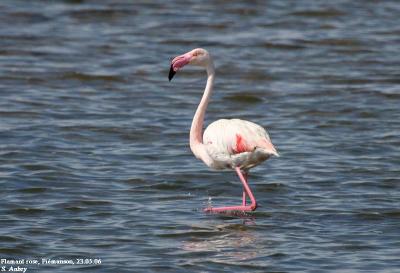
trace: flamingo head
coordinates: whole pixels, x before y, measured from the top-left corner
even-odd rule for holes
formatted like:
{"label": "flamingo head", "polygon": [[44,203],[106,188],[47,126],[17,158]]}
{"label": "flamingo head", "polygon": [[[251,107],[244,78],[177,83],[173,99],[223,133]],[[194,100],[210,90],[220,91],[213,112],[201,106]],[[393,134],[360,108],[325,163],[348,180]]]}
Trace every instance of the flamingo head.
{"label": "flamingo head", "polygon": [[203,67],[207,67],[209,65],[210,61],[210,56],[208,52],[204,49],[200,48],[196,48],[182,55],[176,57],[172,60],[170,69],[169,74],[169,82],[173,78],[177,71],[187,64],[190,64]]}

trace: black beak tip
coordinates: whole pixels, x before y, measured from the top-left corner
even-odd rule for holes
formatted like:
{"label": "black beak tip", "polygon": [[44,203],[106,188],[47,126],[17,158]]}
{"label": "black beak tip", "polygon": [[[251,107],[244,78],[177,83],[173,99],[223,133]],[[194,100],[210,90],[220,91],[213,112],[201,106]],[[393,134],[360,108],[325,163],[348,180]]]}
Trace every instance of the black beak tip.
{"label": "black beak tip", "polygon": [[170,82],[176,73],[173,68],[173,67],[172,63],[171,65],[168,77],[168,78]]}

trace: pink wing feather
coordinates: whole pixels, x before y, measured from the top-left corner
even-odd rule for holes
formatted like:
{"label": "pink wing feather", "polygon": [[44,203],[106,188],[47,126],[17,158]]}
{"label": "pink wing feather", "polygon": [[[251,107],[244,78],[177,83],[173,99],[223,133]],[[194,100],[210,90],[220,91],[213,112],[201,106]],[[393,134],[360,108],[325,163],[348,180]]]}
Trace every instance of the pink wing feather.
{"label": "pink wing feather", "polygon": [[242,153],[245,152],[249,152],[253,150],[255,150],[251,148],[253,147],[247,144],[247,143],[240,134],[236,134],[236,142],[233,146],[232,149],[234,154]]}

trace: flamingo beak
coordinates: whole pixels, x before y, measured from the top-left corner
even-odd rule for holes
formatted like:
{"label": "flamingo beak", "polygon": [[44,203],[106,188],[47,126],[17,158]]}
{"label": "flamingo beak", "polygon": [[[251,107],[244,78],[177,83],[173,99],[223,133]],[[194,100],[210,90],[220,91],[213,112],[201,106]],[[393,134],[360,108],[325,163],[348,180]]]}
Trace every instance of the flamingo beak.
{"label": "flamingo beak", "polygon": [[174,76],[179,69],[188,64],[189,64],[192,58],[192,54],[188,53],[186,53],[186,54],[178,56],[172,60],[168,77],[168,78],[170,82]]}
{"label": "flamingo beak", "polygon": [[176,73],[176,71],[174,71],[173,64],[171,64],[169,73],[168,78],[170,82]]}

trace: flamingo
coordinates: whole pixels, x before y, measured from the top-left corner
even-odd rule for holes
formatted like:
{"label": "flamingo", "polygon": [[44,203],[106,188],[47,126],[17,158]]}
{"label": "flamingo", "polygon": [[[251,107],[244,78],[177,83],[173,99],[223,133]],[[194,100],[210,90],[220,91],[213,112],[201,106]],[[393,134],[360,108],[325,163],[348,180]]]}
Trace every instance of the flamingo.
{"label": "flamingo", "polygon": [[[201,160],[209,167],[216,170],[229,169],[235,170],[243,186],[242,204],[235,206],[209,207],[204,209],[205,212],[251,211],[254,211],[257,207],[257,202],[248,184],[248,174],[250,169],[258,165],[272,156],[280,156],[272,143],[266,130],[261,126],[249,121],[238,119],[220,119],[211,123],[202,134],[205,113],[213,90],[215,75],[215,70],[212,58],[206,49],[196,48],[182,55],[176,57],[172,60],[168,79],[171,80],[178,70],[188,64],[202,67],[206,69],[207,73],[207,83],[202,97],[193,118],[190,131],[190,147],[195,157]],[[246,203],[247,195],[251,201],[250,205]]]}

